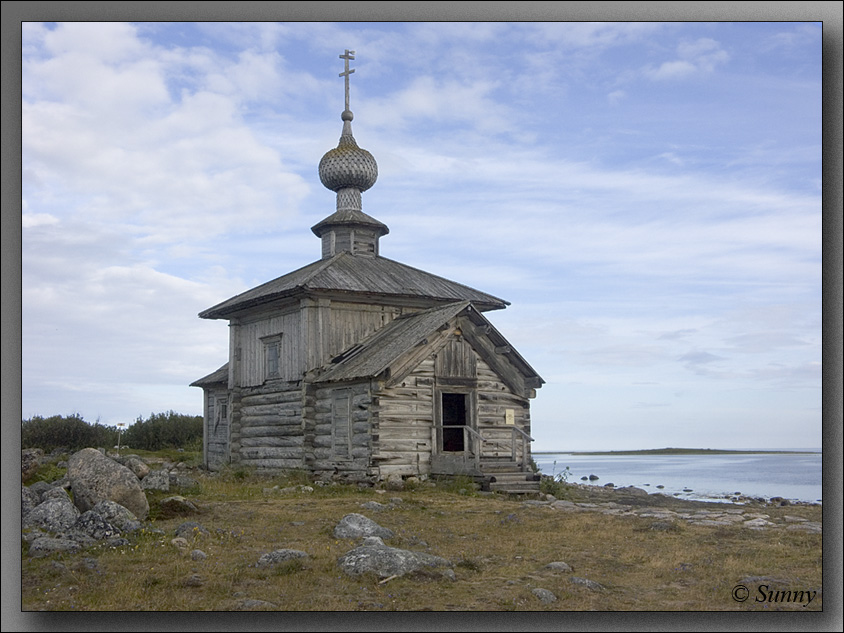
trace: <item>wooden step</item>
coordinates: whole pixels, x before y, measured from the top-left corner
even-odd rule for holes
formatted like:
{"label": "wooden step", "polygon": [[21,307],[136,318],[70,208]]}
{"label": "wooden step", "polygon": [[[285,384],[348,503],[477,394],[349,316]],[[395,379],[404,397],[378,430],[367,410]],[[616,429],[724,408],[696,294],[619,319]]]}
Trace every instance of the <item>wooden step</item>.
{"label": "wooden step", "polygon": [[489,490],[501,492],[509,494],[519,494],[536,493],[540,492],[540,476],[534,473],[528,473],[520,471],[511,471],[507,472],[496,472],[489,475],[488,482]]}

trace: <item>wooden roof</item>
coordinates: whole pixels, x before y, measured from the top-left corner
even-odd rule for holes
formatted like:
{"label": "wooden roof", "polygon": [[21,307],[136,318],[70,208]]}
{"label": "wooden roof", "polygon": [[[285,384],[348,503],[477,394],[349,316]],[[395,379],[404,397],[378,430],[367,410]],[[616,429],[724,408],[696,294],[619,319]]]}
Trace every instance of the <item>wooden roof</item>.
{"label": "wooden roof", "polygon": [[195,386],[200,387],[223,383],[228,384],[228,370],[229,366],[226,362],[224,365],[210,374],[193,382],[188,386]]}
{"label": "wooden roof", "polygon": [[357,256],[345,251],[326,259],[319,260],[295,271],[235,296],[200,313],[199,317],[210,319],[228,318],[241,311],[273,301],[310,292],[332,292],[365,294],[393,298],[398,297],[435,303],[462,301],[470,301],[480,310],[500,309],[510,305],[507,301],[469,287],[380,256],[372,257]]}
{"label": "wooden roof", "polygon": [[456,317],[464,316],[470,320],[495,349],[506,350],[508,361],[526,380],[530,386],[539,387],[544,381],[477,309],[469,302],[459,302],[398,317],[360,343],[353,346],[334,359],[314,381],[319,383],[349,381],[371,378],[378,376],[411,350],[427,344],[442,327]]}

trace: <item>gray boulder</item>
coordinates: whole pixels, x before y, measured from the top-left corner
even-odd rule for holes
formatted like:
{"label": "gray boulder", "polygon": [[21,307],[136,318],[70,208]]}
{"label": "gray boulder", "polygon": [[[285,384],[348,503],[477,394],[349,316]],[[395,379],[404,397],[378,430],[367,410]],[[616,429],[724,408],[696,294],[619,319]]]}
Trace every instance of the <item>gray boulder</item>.
{"label": "gray boulder", "polygon": [[49,499],[36,506],[22,518],[22,528],[35,528],[54,533],[61,533],[71,528],[79,517],[81,512],[68,500],[56,499]]}
{"label": "gray boulder", "polygon": [[24,517],[40,503],[41,501],[40,495],[29,487],[21,484],[21,516]]}
{"label": "gray boulder", "polygon": [[197,506],[189,500],[182,496],[176,495],[161,500],[159,505],[163,516],[167,518],[172,518],[178,516],[185,516],[199,513]]}
{"label": "gray boulder", "polygon": [[52,489],[54,485],[44,481],[37,481],[32,484],[27,488],[31,491],[37,495],[40,503],[42,499],[42,495],[46,492]]}
{"label": "gray boulder", "polygon": [[104,520],[117,528],[124,533],[132,532],[141,529],[141,524],[137,518],[130,510],[111,500],[103,500],[96,504],[91,510],[100,515]]}
{"label": "gray boulder", "polygon": [[115,538],[120,535],[120,529],[108,522],[98,513],[92,510],[90,510],[81,514],[72,527],[70,536],[80,535],[89,537],[95,540],[101,540]]}
{"label": "gray boulder", "polygon": [[382,538],[391,538],[395,535],[391,530],[382,527],[370,519],[362,515],[356,513],[352,513],[343,517],[334,529],[334,535],[336,538],[355,539],[362,537],[376,536]]}
{"label": "gray boulder", "polygon": [[59,552],[66,552],[73,553],[78,552],[81,548],[80,543],[74,540],[64,538],[42,537],[31,542],[28,553],[33,557],[42,557]]}
{"label": "gray boulder", "polygon": [[21,472],[22,482],[25,481],[35,474],[44,456],[44,451],[39,448],[31,448],[21,450]]}
{"label": "gray boulder", "polygon": [[41,495],[41,500],[42,502],[54,499],[65,501],[69,503],[73,503],[67,491],[60,487],[53,487],[46,491]]}
{"label": "gray boulder", "polygon": [[195,479],[183,474],[175,472],[169,472],[169,483],[170,487],[183,488],[192,488],[198,485],[198,483]]}
{"label": "gray boulder", "polygon": [[257,567],[265,567],[292,560],[307,558],[308,554],[300,550],[286,549],[280,549],[272,552],[263,554],[259,559],[257,563]]}
{"label": "gray boulder", "polygon": [[150,472],[150,467],[137,456],[131,455],[133,456],[127,456],[121,463],[128,468],[141,480],[145,478]]}
{"label": "gray boulder", "polygon": [[531,591],[533,595],[542,602],[547,604],[555,602],[558,598],[554,593],[549,590],[542,588],[535,588]]}
{"label": "gray boulder", "polygon": [[133,472],[95,449],[85,448],[69,457],[67,474],[70,481],[76,507],[83,512],[91,509],[100,501],[111,500],[130,510],[138,519],[143,520],[149,515],[149,505],[138,478]]}
{"label": "gray boulder", "polygon": [[165,470],[161,469],[150,471],[143,479],[141,485],[143,490],[158,490],[167,492],[170,488],[170,474]]}
{"label": "gray boulder", "polygon": [[570,580],[571,583],[582,586],[594,591],[601,591],[605,589],[604,586],[597,582],[590,579],[579,577],[572,576]]}
{"label": "gray boulder", "polygon": [[365,538],[361,546],[349,551],[338,559],[338,563],[343,571],[350,576],[356,576],[367,573],[373,573],[382,578],[405,575],[410,573],[442,567],[451,569],[452,563],[446,559],[422,552],[416,552],[389,547],[378,536],[370,536]]}

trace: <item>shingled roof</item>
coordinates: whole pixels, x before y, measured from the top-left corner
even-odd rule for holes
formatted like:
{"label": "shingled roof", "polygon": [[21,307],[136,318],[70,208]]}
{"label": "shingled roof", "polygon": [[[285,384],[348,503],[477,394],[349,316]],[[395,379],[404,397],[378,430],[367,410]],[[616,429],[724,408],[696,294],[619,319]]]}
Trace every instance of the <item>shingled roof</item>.
{"label": "shingled roof", "polygon": [[225,364],[210,374],[193,382],[188,386],[195,386],[200,387],[223,383],[228,383],[228,363]]}
{"label": "shingled roof", "polygon": [[348,381],[376,377],[406,353],[421,344],[425,344],[431,335],[456,316],[463,314],[483,329],[494,346],[507,346],[510,361],[525,377],[534,380],[537,386],[544,382],[531,366],[512,348],[506,340],[470,302],[463,301],[414,313],[405,314],[395,319],[377,331],[367,339],[353,346],[335,358],[314,381],[318,383]]}
{"label": "shingled roof", "polygon": [[229,299],[200,313],[201,318],[214,319],[227,318],[242,310],[252,308],[269,302],[310,292],[325,292],[356,293],[388,297],[398,297],[452,303],[470,300],[481,311],[505,308],[509,302],[469,287],[383,257],[363,257],[344,251],[329,258],[320,260]]}

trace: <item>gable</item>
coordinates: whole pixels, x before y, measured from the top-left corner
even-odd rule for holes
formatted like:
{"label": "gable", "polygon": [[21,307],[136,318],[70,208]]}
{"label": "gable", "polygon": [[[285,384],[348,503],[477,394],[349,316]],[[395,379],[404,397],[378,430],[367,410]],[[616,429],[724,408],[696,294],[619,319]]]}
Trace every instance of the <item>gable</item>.
{"label": "gable", "polygon": [[531,398],[533,391],[545,382],[470,302],[460,302],[398,317],[367,339],[351,347],[320,370],[314,381],[319,383],[352,381],[379,378],[389,385],[397,383],[425,359],[436,355],[437,375],[445,379],[460,380],[474,380],[476,376],[476,358],[482,359],[513,392]]}

